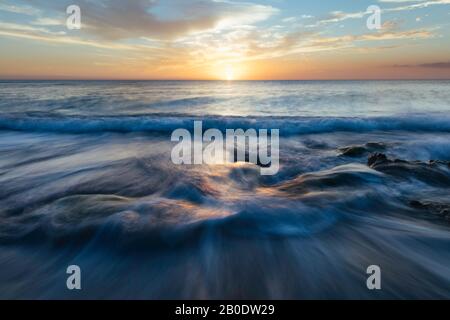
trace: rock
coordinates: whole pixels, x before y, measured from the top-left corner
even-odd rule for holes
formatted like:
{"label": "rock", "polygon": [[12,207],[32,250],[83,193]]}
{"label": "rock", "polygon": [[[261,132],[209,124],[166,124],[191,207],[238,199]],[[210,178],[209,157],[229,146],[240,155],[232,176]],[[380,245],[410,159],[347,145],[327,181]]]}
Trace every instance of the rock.
{"label": "rock", "polygon": [[379,164],[388,162],[389,161],[386,155],[381,153],[376,153],[369,156],[368,161],[368,165],[369,167],[373,167]]}
{"label": "rock", "polygon": [[446,166],[450,168],[450,161],[434,160],[430,160],[429,163],[431,165],[442,165]]}
{"label": "rock", "polygon": [[418,209],[426,209],[427,207],[426,205],[421,202],[416,200],[412,200],[411,202],[410,200],[410,206],[411,206]]}
{"label": "rock", "polygon": [[369,142],[364,145],[347,146],[339,149],[341,151],[341,155],[343,156],[356,157],[364,155],[365,153],[383,150],[387,147],[383,143],[373,142]]}
{"label": "rock", "polygon": [[450,187],[450,173],[446,167],[447,163],[439,161],[435,161],[431,163],[427,163],[419,161],[407,161],[398,159],[392,160],[382,153],[376,153],[369,156],[368,161],[368,166],[377,171],[402,179],[416,179],[428,184],[441,187]]}
{"label": "rock", "polygon": [[366,147],[372,150],[384,150],[386,149],[386,145],[382,143],[374,142],[368,142],[366,145]]}
{"label": "rock", "polygon": [[447,220],[450,220],[450,204],[446,203],[441,203],[429,201],[421,201],[413,200],[409,203],[411,207],[412,207],[419,210],[426,211],[431,214],[438,216]]}
{"label": "rock", "polygon": [[346,147],[338,149],[342,152],[341,154],[342,156],[346,156],[353,157],[360,156],[367,152],[368,151],[365,147],[361,146],[349,146],[351,147]]}

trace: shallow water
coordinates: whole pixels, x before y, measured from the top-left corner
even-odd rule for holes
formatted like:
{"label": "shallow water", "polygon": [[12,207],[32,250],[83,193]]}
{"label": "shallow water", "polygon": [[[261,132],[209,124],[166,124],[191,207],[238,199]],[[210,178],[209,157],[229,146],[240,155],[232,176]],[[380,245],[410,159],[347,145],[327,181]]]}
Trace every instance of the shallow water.
{"label": "shallow water", "polygon": [[[450,82],[375,82],[0,82],[0,294],[0,298],[122,298],[128,299],[205,298],[450,298],[450,216],[411,205],[414,201],[437,203],[450,206],[450,168],[443,163],[430,167],[425,163],[431,160],[450,161]],[[280,128],[280,172],[274,176],[261,176],[258,166],[243,163],[209,166],[175,166],[170,159],[172,129],[192,127],[193,120],[203,120],[206,128]],[[392,159],[421,160],[424,167],[399,168],[383,171],[366,165],[369,154],[380,151]],[[66,290],[66,267],[73,263],[82,268],[82,292]],[[380,265],[382,272],[382,291],[369,291],[366,286],[368,265]],[[360,152],[344,156],[343,149],[349,146],[360,146]]]}

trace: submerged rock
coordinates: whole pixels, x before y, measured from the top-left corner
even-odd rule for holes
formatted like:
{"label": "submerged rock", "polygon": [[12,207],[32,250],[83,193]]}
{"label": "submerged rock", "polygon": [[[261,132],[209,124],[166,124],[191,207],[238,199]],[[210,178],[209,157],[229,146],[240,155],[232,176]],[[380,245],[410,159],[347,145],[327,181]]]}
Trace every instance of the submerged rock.
{"label": "submerged rock", "polygon": [[420,201],[414,200],[409,202],[410,206],[416,209],[425,211],[434,215],[436,215],[445,219],[450,222],[450,204],[445,203],[441,203],[429,201]]}
{"label": "submerged rock", "polygon": [[341,151],[341,156],[356,157],[361,156],[367,153],[377,151],[385,150],[386,146],[382,143],[374,142],[370,142],[363,145],[362,145],[349,146],[338,149]]}
{"label": "submerged rock", "polygon": [[429,164],[432,165],[443,165],[448,167],[449,169],[450,167],[450,161],[433,160],[432,160],[430,160]]}
{"label": "submerged rock", "polygon": [[369,156],[368,161],[368,166],[373,169],[395,177],[407,179],[408,178],[414,178],[431,185],[442,186],[450,186],[450,173],[448,170],[449,162],[443,161],[431,161],[427,163],[419,161],[409,161],[397,159],[393,160],[389,159],[384,153],[376,153]]}
{"label": "submerged rock", "polygon": [[389,162],[389,161],[386,155],[381,153],[376,153],[371,155],[370,155],[368,159],[368,166],[372,168],[380,164],[383,164]]}
{"label": "submerged rock", "polygon": [[342,190],[345,188],[352,188],[350,189],[362,188],[370,184],[383,181],[383,175],[362,165],[351,164],[336,167],[329,170],[325,170],[317,172],[302,174],[291,180],[281,183],[278,187],[278,191],[289,193],[297,196],[313,192],[320,192]]}
{"label": "submerged rock", "polygon": [[349,146],[351,147],[346,147],[338,149],[342,152],[341,154],[342,156],[346,156],[353,157],[360,156],[369,151],[363,146]]}
{"label": "submerged rock", "polygon": [[367,144],[366,142],[366,147],[370,149],[386,149],[386,145],[382,143],[376,142],[368,142]]}

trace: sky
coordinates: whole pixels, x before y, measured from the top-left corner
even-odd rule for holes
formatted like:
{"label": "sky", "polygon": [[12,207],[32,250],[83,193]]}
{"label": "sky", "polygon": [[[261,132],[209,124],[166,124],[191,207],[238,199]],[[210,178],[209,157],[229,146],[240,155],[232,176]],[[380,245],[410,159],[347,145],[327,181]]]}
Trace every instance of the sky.
{"label": "sky", "polygon": [[[229,0],[21,0],[0,0],[0,79],[137,79],[226,80],[406,79],[450,79],[450,0]],[[76,4],[81,10],[81,29],[68,29],[66,8]],[[381,29],[367,28],[367,20],[374,13],[368,11],[368,6],[377,5],[381,10]]]}

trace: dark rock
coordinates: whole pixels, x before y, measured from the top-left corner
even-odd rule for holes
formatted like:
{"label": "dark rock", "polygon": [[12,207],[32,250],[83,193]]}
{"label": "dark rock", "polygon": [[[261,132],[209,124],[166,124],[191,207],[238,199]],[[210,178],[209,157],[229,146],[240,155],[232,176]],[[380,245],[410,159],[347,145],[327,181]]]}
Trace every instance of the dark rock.
{"label": "dark rock", "polygon": [[386,149],[386,147],[383,143],[373,142],[369,142],[364,145],[358,145],[345,147],[338,149],[341,151],[341,155],[343,156],[356,157],[361,156],[369,152],[381,151]]}
{"label": "dark rock", "polygon": [[411,206],[418,209],[426,209],[427,207],[426,205],[421,202],[416,200],[412,200],[411,202],[410,200],[410,206]]}
{"label": "dark rock", "polygon": [[445,218],[446,220],[450,220],[450,204],[446,203],[441,203],[429,201],[421,201],[413,200],[409,203],[411,207],[412,207],[419,210],[426,211],[426,212],[442,218]]}
{"label": "dark rock", "polygon": [[340,154],[344,156],[355,157],[364,155],[367,151],[367,150],[365,147],[361,146],[352,146],[348,147],[341,148],[339,149],[342,153]]}
{"label": "dark rock", "polygon": [[429,163],[431,165],[441,165],[448,166],[450,169],[450,161],[433,160],[430,160]]}
{"label": "dark rock", "polygon": [[386,149],[386,145],[382,143],[376,142],[368,142],[366,145],[367,148],[371,150],[384,150]]}
{"label": "dark rock", "polygon": [[368,161],[368,165],[369,167],[373,167],[379,164],[388,162],[389,161],[386,155],[381,153],[377,153],[370,155]]}
{"label": "dark rock", "polygon": [[376,153],[369,156],[368,161],[368,166],[375,170],[379,171],[397,178],[404,179],[414,178],[430,185],[445,187],[450,186],[450,174],[445,166],[447,164],[439,161],[435,161],[431,163],[427,163],[419,161],[408,161],[397,159],[394,160],[388,159],[386,155],[382,153]]}

